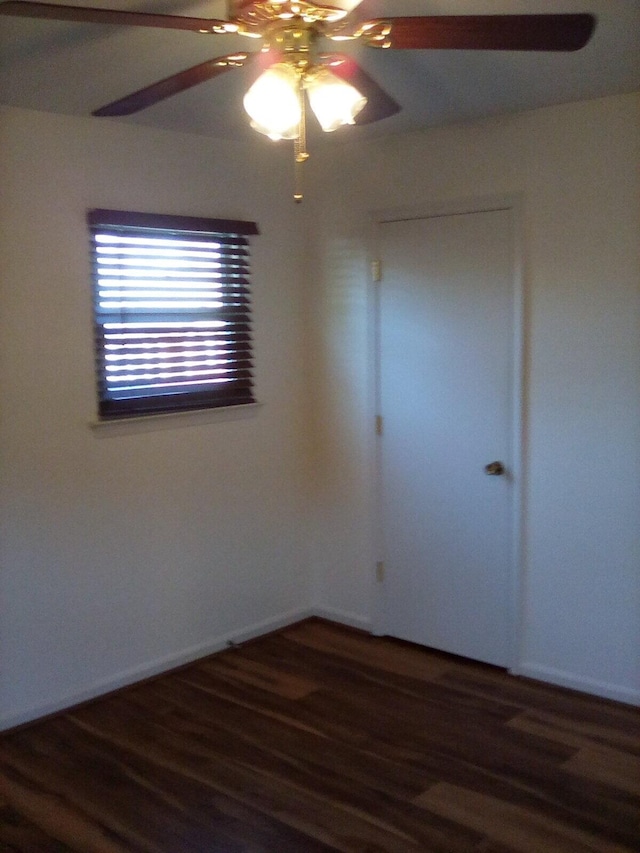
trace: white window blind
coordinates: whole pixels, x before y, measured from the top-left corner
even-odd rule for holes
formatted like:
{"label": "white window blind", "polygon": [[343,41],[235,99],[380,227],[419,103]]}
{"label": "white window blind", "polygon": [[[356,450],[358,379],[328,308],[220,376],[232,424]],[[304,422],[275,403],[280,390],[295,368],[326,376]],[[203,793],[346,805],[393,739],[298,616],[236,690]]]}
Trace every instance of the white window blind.
{"label": "white window blind", "polygon": [[94,209],[88,213],[93,264],[96,367],[99,417],[114,418],[153,413],[244,404],[254,402],[250,300],[249,236],[259,233],[254,222],[206,219]]}

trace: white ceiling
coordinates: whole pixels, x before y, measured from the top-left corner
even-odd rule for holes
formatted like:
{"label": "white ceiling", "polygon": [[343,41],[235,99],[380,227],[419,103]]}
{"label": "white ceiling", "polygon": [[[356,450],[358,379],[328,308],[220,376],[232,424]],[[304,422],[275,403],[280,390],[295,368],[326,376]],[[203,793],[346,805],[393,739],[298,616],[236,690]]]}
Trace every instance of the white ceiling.
{"label": "white ceiling", "polygon": [[[336,133],[370,137],[539,107],[545,105],[640,90],[640,0],[363,0],[358,13],[363,19],[388,15],[589,12],[598,16],[593,40],[581,51],[573,53],[549,53],[377,50],[355,43],[328,43],[328,50],[353,54],[368,73],[403,106],[400,114],[365,127],[344,129]],[[0,103],[80,116],[156,81],[205,60],[237,50],[259,47],[259,43],[236,36],[204,35],[189,32],[43,21],[0,16]],[[120,121],[238,140],[250,134],[240,100],[251,79],[251,70],[240,68]],[[76,0],[77,4],[212,17],[225,17],[224,1],[196,2],[189,0]]]}

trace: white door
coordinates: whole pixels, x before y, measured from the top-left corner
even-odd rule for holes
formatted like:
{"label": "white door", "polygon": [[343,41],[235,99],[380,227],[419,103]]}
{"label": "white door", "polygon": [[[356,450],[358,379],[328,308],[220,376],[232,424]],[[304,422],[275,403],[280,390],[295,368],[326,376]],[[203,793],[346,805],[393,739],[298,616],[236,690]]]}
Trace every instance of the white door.
{"label": "white door", "polygon": [[[514,245],[512,211],[504,209],[383,222],[380,226],[382,278],[379,288],[379,388],[383,430],[381,441],[382,530],[385,571],[383,593],[383,628],[387,634],[503,667],[512,662],[511,631],[513,560],[512,544],[514,336]],[[505,473],[491,473],[484,468],[499,462]]]}

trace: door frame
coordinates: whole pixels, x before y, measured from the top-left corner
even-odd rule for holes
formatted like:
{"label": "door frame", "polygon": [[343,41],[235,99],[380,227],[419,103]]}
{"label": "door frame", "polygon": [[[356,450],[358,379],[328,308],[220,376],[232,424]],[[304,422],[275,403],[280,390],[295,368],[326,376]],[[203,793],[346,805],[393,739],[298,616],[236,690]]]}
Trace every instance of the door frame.
{"label": "door frame", "polygon": [[[513,362],[510,388],[512,396],[511,436],[513,451],[511,533],[511,550],[508,569],[510,580],[507,620],[510,651],[508,669],[512,674],[519,674],[522,655],[523,600],[525,563],[524,533],[525,511],[525,472],[528,344],[526,335],[528,308],[523,246],[524,201],[521,193],[467,198],[416,206],[373,211],[371,215],[371,242],[369,255],[372,283],[371,314],[372,319],[371,360],[373,367],[373,386],[372,393],[374,412],[372,422],[377,423],[377,416],[381,414],[381,351],[380,342],[381,320],[380,288],[384,286],[384,269],[381,282],[375,281],[376,263],[381,260],[382,226],[388,222],[505,210],[510,212],[513,232]],[[379,635],[385,633],[386,623],[384,583],[378,580],[378,565],[385,560],[382,489],[382,436],[375,435],[374,464],[374,490],[375,494],[374,545],[377,565],[373,577],[373,610],[371,631]]]}

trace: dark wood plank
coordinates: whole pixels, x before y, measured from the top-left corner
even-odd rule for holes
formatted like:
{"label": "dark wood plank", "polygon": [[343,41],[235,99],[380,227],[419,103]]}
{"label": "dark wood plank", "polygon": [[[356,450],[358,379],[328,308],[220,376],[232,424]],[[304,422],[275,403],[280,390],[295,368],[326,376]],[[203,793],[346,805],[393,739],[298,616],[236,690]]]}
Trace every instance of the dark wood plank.
{"label": "dark wood plank", "polygon": [[[25,815],[20,813],[10,805],[4,796],[0,796],[0,851],[7,853],[11,851],[29,851],[29,853],[72,853],[70,848],[48,835],[38,826],[30,821]],[[0,778],[0,790],[3,783]]]}
{"label": "dark wood plank", "polygon": [[638,853],[640,849],[640,716],[637,709],[510,676],[500,670],[317,620],[308,621],[0,737],[0,851],[27,853],[315,853],[332,850],[365,853]]}
{"label": "dark wood plank", "polygon": [[525,853],[594,853],[605,850],[609,853],[621,853],[625,848],[602,841],[572,825],[551,819],[547,816],[488,795],[444,783],[439,783],[419,797],[417,802],[429,810],[470,827],[514,851]]}

